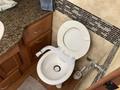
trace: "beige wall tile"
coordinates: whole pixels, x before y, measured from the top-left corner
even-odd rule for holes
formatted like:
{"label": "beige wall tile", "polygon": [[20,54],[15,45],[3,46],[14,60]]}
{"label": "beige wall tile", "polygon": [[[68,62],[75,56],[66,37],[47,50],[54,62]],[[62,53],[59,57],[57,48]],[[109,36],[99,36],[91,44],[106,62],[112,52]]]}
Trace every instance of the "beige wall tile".
{"label": "beige wall tile", "polygon": [[106,75],[110,73],[120,67],[120,48],[119,48],[111,64],[110,65],[109,69],[107,71]]}
{"label": "beige wall tile", "polygon": [[[111,50],[113,46],[113,44],[112,44],[101,37],[97,35],[92,32],[90,32],[91,36],[91,46],[89,51],[86,56],[85,56],[79,60],[78,60],[76,64],[76,68],[75,70],[83,67],[83,66],[88,64],[87,60],[86,62],[86,57],[88,56],[92,59],[97,63],[102,64],[104,63]],[[87,75],[83,77],[83,79],[78,82],[80,83],[76,86],[77,88],[77,90],[84,90],[89,87],[92,83],[95,77],[98,73],[96,70],[97,69],[94,69],[90,71]]]}
{"label": "beige wall tile", "polygon": [[93,70],[89,72],[90,73],[85,76],[80,80],[78,81],[80,82],[76,85],[75,90],[86,90],[92,83],[96,75],[97,71],[95,70]]}
{"label": "beige wall tile", "polygon": [[120,28],[120,18],[119,20],[120,16],[120,0],[67,0],[77,5],[78,6],[79,6],[84,9],[99,17],[100,17],[105,20],[114,25]]}
{"label": "beige wall tile", "polygon": [[[97,63],[102,64],[103,64],[111,50],[113,46],[113,44],[112,44],[101,37],[92,32],[90,32],[91,38],[91,45],[89,50],[86,56],[80,59],[80,61],[76,63],[78,64],[81,63],[82,60],[82,62],[85,61],[85,58],[88,56],[89,57]],[[80,66],[82,64],[78,65]]]}

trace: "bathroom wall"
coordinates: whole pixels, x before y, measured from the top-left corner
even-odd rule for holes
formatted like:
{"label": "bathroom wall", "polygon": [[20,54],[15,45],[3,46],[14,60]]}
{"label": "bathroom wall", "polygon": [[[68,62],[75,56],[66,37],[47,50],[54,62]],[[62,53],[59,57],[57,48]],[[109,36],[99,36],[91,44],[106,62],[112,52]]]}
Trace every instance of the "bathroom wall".
{"label": "bathroom wall", "polygon": [[103,19],[120,28],[120,18],[119,20],[120,16],[120,6],[119,8],[120,4],[120,1],[118,0],[67,0],[77,5],[78,6],[79,6],[84,9]]}
{"label": "bathroom wall", "polygon": [[[120,10],[119,5],[120,7],[120,1],[118,0],[67,0],[82,8],[97,16],[114,25],[118,27],[120,27],[120,20],[117,18],[120,18]],[[113,46],[113,44],[96,34],[90,30],[89,30],[91,37],[91,46],[86,56],[83,57],[78,60],[77,59],[75,71],[83,67],[82,66],[86,65],[88,64],[88,60],[87,62],[86,57],[90,57],[92,59],[96,62],[100,64],[103,64],[107,57],[109,53]],[[52,41],[55,46],[56,44],[57,38],[57,34],[58,30],[62,23],[63,23],[68,20],[71,20],[71,18],[70,18],[64,14],[56,10],[54,13],[53,24],[53,34]],[[91,85],[94,80],[94,79],[97,74],[97,72],[94,68],[94,70],[90,71],[88,75],[84,76],[83,79],[81,79],[76,87],[77,90],[84,90]],[[120,48],[116,55],[111,64],[110,63],[110,68],[108,69],[107,74],[108,74],[112,71],[119,67],[119,64],[115,65],[117,62],[118,64],[118,58],[120,54]]]}

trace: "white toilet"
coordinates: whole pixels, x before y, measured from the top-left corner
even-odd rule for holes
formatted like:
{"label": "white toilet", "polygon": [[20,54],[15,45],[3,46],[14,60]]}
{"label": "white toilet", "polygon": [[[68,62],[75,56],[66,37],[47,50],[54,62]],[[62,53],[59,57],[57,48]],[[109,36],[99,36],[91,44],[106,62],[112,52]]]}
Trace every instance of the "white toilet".
{"label": "white toilet", "polygon": [[62,83],[68,79],[71,75],[74,69],[75,63],[75,61],[83,56],[88,52],[90,45],[90,37],[89,33],[87,29],[84,25],[79,22],[72,20],[68,21],[67,21],[63,24],[61,26],[58,32],[57,39],[57,41],[58,47],[48,46],[45,47],[35,55],[39,57],[42,53],[43,54],[39,60],[37,66],[37,73],[40,79],[46,83],[52,85],[56,85],[57,88],[61,88],[62,87]]}

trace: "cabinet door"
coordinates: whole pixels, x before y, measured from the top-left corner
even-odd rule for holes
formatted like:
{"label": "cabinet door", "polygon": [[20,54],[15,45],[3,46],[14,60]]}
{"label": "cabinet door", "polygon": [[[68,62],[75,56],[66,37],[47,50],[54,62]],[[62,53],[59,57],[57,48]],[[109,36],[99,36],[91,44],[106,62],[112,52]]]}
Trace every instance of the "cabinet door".
{"label": "cabinet door", "polygon": [[6,53],[1,56],[0,57],[0,77],[4,79],[10,75],[12,73],[19,68],[22,63],[20,59],[19,52],[19,48],[16,46],[12,48]]}
{"label": "cabinet door", "polygon": [[30,60],[35,61],[33,60],[38,58],[34,55],[44,47],[51,44],[51,31],[48,31],[48,32],[42,35],[36,39],[28,45],[28,48],[31,58],[32,59]]}
{"label": "cabinet door", "polygon": [[47,45],[50,45],[51,43],[51,32],[50,31],[42,35],[36,39],[31,43],[27,46],[29,47],[31,53],[33,54],[37,53],[40,49]]}
{"label": "cabinet door", "polygon": [[3,76],[8,76],[9,75],[13,72],[19,68],[20,64],[18,60],[18,55],[17,54],[15,55],[1,63],[0,65],[0,69],[5,73],[2,74],[6,74]]}
{"label": "cabinet door", "polygon": [[20,67],[22,64],[22,62],[20,61],[22,61],[19,54],[19,49],[18,45],[16,45],[13,47],[4,54],[0,56],[0,90],[4,90],[4,88],[7,88],[10,84],[14,82],[18,79],[20,78],[21,74]]}
{"label": "cabinet door", "polygon": [[39,20],[33,23],[27,27],[26,27],[24,32],[23,35],[23,39],[25,44],[28,45],[28,43],[32,42],[30,41],[35,41],[33,40],[45,33],[51,30],[52,30],[52,14],[49,14],[43,17]]}
{"label": "cabinet door", "polygon": [[23,37],[21,41],[20,43],[19,41],[20,53],[22,60],[22,64],[21,68],[22,72],[23,72],[33,64],[33,61],[38,61],[35,59],[39,59],[35,56],[36,52],[37,52],[42,48],[47,45],[50,45],[51,43],[51,37],[52,33],[51,35],[52,29],[52,15],[53,17],[52,13],[50,13],[46,15],[42,17],[40,17],[42,18],[32,23],[26,27],[23,33]]}

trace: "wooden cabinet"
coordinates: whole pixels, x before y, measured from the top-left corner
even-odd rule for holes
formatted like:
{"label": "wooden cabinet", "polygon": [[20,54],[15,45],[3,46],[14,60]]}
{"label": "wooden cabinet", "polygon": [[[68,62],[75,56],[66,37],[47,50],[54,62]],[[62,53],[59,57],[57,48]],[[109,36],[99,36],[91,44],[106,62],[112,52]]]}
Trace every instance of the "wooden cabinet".
{"label": "wooden cabinet", "polygon": [[26,27],[26,28],[23,35],[23,39],[24,45],[27,49],[31,62],[38,61],[36,60],[37,58],[35,55],[40,49],[46,46],[51,44],[52,28],[52,14],[49,14],[43,17],[39,20],[30,25],[31,26]]}
{"label": "wooden cabinet", "polygon": [[21,75],[20,69],[21,63],[22,65],[21,59],[19,55],[19,49],[18,45],[16,45],[13,47],[6,53],[1,56],[0,57],[0,90],[3,88],[5,88],[10,85],[13,81],[17,80]]}
{"label": "wooden cabinet", "polygon": [[50,40],[51,36],[51,31],[46,32],[45,34],[41,35],[42,36],[36,39],[31,43],[28,45],[28,49],[30,54],[31,60],[32,61],[34,61],[36,57],[35,55],[39,50],[47,45],[50,45],[51,43],[51,38]]}
{"label": "wooden cabinet", "polygon": [[22,39],[19,43],[20,50],[20,54],[22,59],[23,64],[22,62],[21,71],[23,72],[28,68],[32,65],[30,64],[32,64],[37,61],[38,58],[35,55],[39,50],[47,45],[50,45],[51,44],[52,30],[52,17],[53,17],[52,13],[48,13],[50,14],[45,15],[38,20],[32,23],[26,27],[23,33],[23,35]]}
{"label": "wooden cabinet", "polygon": [[30,24],[30,25],[26,27],[23,33],[23,36],[21,40],[13,47],[4,54],[0,56],[0,90],[7,90],[4,88],[7,88],[11,83],[15,81],[19,78],[21,77],[21,76],[27,68],[29,68],[34,61],[36,61],[37,57],[35,55],[40,49],[47,45],[49,45],[51,44],[52,28],[52,13],[50,13],[44,16],[39,20]]}

